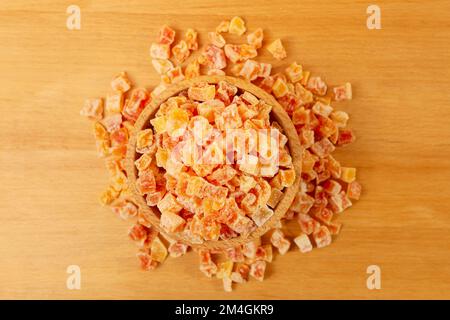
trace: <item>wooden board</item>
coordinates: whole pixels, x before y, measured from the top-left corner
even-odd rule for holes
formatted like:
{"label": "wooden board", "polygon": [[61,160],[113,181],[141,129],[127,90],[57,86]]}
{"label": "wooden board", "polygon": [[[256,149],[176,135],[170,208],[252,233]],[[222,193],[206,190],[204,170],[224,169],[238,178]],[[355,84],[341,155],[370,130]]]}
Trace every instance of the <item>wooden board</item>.
{"label": "wooden board", "polygon": [[[0,6],[0,105],[4,118],[0,124],[0,298],[130,298],[143,299],[252,298],[323,299],[336,298],[450,298],[450,196],[450,90],[450,27],[449,22],[450,2],[444,1],[378,1],[382,15],[382,30],[368,30],[366,26],[367,1],[202,1],[44,1],[2,0]],[[126,70],[138,85],[152,87],[159,80],[150,63],[148,49],[160,25],[166,23],[180,30],[193,26],[204,36],[222,20],[236,14],[245,17],[249,29],[264,27],[268,41],[279,37],[285,42],[289,57],[277,66],[296,60],[331,84],[349,81],[354,85],[354,101],[334,105],[349,112],[358,138],[356,143],[337,152],[337,157],[344,165],[356,166],[365,191],[362,199],[340,217],[345,224],[341,234],[331,246],[304,255],[293,251],[284,256],[276,256],[264,284],[254,281],[240,286],[232,293],[223,292],[219,281],[205,278],[197,269],[197,257],[192,253],[180,259],[171,259],[152,273],[140,271],[135,256],[136,248],[126,237],[127,225],[98,204],[97,198],[107,183],[107,174],[95,152],[90,123],[77,114],[85,98],[106,95],[111,77],[119,71]],[[66,8],[71,4],[80,5],[82,18],[81,30],[69,31],[66,27]],[[81,290],[67,290],[67,265],[78,265],[81,269]],[[370,264],[381,267],[381,290],[368,290],[366,269]]]}

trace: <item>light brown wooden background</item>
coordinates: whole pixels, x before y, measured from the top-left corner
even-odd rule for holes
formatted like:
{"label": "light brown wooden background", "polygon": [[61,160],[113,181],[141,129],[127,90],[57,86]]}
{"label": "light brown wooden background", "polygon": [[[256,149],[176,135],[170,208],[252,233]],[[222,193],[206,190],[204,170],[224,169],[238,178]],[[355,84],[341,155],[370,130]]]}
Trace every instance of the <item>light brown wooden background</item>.
{"label": "light brown wooden background", "polygon": [[[0,103],[3,117],[0,125],[0,298],[180,298],[185,299],[208,298],[450,298],[450,89],[450,3],[446,1],[375,1],[382,9],[382,30],[367,30],[366,25],[366,8],[372,1],[70,1],[41,1],[1,0],[0,7]],[[171,259],[151,274],[139,270],[135,256],[136,248],[126,237],[127,225],[97,203],[98,195],[107,184],[107,175],[96,155],[90,122],[77,115],[85,97],[106,95],[110,79],[118,71],[127,70],[137,84],[150,87],[158,82],[147,51],[161,24],[168,23],[179,31],[191,26],[204,34],[224,19],[237,14],[244,16],[249,29],[264,27],[267,39],[283,38],[290,56],[282,64],[296,60],[334,85],[350,80],[354,87],[354,101],[335,105],[351,113],[351,125],[359,137],[355,144],[339,151],[337,157],[344,165],[356,166],[365,191],[362,199],[340,217],[345,224],[342,234],[330,247],[304,255],[294,251],[284,256],[277,256],[269,268],[267,280],[262,284],[255,281],[237,287],[233,293],[223,293],[220,281],[206,279],[197,269],[197,257],[192,253],[180,259]],[[66,30],[66,7],[71,4],[80,5],[82,13],[81,31]],[[66,267],[72,264],[80,265],[82,274],[82,290],[66,290]],[[382,273],[382,289],[371,291],[366,288],[366,268],[373,264],[380,265]]]}

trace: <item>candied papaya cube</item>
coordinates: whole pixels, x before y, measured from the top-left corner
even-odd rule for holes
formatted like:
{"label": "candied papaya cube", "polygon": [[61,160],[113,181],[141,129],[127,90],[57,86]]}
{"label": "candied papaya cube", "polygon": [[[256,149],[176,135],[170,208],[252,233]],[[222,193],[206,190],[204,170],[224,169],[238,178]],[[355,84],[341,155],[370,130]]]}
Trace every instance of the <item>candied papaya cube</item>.
{"label": "candied papaya cube", "polygon": [[314,232],[318,230],[320,226],[319,222],[315,220],[307,214],[301,213],[299,213],[297,219],[298,222],[303,233],[310,235]]}
{"label": "candied papaya cube", "polygon": [[257,261],[256,261],[250,265],[250,275],[254,278],[259,281],[263,281],[266,268],[266,262],[264,261],[259,261],[261,260]]}
{"label": "candied papaya cube", "polygon": [[[236,265],[235,272],[238,273],[240,275],[240,279],[242,279],[244,283],[245,282],[248,280],[250,271],[250,266],[247,264],[243,263],[239,263]],[[236,281],[234,282],[239,282],[237,281]]]}
{"label": "candied papaya cube", "polygon": [[256,256],[257,249],[261,244],[261,243],[260,239],[255,239],[255,240],[245,243],[242,247],[242,252],[244,255],[245,256],[250,259],[254,259]]}
{"label": "candied papaya cube", "polygon": [[333,88],[334,98],[334,100],[338,101],[347,100],[351,100],[352,98],[352,88],[351,84],[347,82],[344,85]]}
{"label": "candied papaya cube", "polygon": [[232,282],[233,282],[231,278],[229,277],[223,277],[222,279],[224,291],[227,292],[232,292]]}
{"label": "candied papaya cube", "polygon": [[[295,93],[299,98],[301,102],[301,105],[312,103],[314,99],[313,93],[305,88],[300,82],[297,82],[295,85]],[[303,77],[302,80],[304,79]]]}
{"label": "candied papaya cube", "polygon": [[326,208],[322,208],[318,211],[314,213],[314,217],[321,222],[327,225],[330,223],[333,217],[333,213],[330,209]]}
{"label": "candied papaya cube", "polygon": [[165,231],[170,233],[173,232],[177,232],[181,231],[184,226],[186,221],[181,217],[175,213],[168,211],[164,211],[166,212],[162,212],[160,220],[160,225]]}
{"label": "candied papaya cube", "polygon": [[349,119],[349,115],[346,112],[342,111],[335,111],[331,113],[330,117],[338,129],[339,128],[343,128],[347,126],[347,123]]}
{"label": "candied papaya cube", "polygon": [[215,45],[217,47],[222,48],[225,46],[226,42],[224,38],[220,33],[216,32],[208,32],[208,40],[209,40],[211,44]]}
{"label": "candied papaya cube", "polygon": [[176,198],[175,197],[175,196],[170,193],[167,193],[162,200],[158,203],[157,207],[162,213],[167,212],[177,213],[178,212],[182,209],[182,206],[178,203]]}
{"label": "candied papaya cube", "polygon": [[278,247],[280,243],[284,238],[284,234],[281,229],[275,229],[272,233],[270,240],[270,241],[273,246]]}
{"label": "candied papaya cube", "polygon": [[199,76],[200,74],[200,65],[198,61],[196,60],[192,60],[192,61],[188,63],[186,67],[184,72],[186,80],[187,79],[191,79]]}
{"label": "candied papaya cube", "polygon": [[352,202],[343,190],[341,193],[331,196],[328,201],[329,201],[330,208],[332,209],[334,213],[340,213],[344,211],[348,207],[352,206]]}
{"label": "candied papaya cube", "polygon": [[155,140],[154,138],[153,131],[150,129],[145,129],[140,131],[139,131],[136,137],[136,151],[139,153],[147,153],[151,152],[154,148],[154,144]]}
{"label": "candied papaya cube", "polygon": [[330,194],[337,194],[341,191],[342,187],[341,184],[334,180],[330,179],[326,181],[322,184],[322,185],[325,191]]}
{"label": "candied papaya cube", "polygon": [[325,82],[320,78],[322,77],[312,77],[308,80],[307,87],[307,88],[313,92],[314,93],[320,96],[324,96],[326,94],[327,90],[327,86]]}
{"label": "candied papaya cube", "polygon": [[108,94],[106,98],[105,107],[105,114],[108,114],[121,113],[123,106],[123,94],[119,92],[119,93],[112,94]]}
{"label": "candied papaya cube", "polygon": [[258,76],[259,72],[260,64],[256,61],[249,59],[250,60],[246,60],[241,69],[239,73],[239,77],[240,76],[250,81],[251,81],[255,80]]}
{"label": "candied papaya cube", "polygon": [[301,80],[303,76],[303,70],[302,65],[297,64],[297,62],[293,62],[289,67],[285,69],[285,72],[289,80],[293,83],[295,83]]}
{"label": "candied papaya cube", "polygon": [[116,92],[120,93],[124,93],[128,91],[131,87],[131,82],[128,78],[126,73],[124,72],[120,72],[119,74],[112,79],[111,84],[112,89]]}
{"label": "candied papaya cube", "polygon": [[187,42],[184,40],[180,40],[176,45],[172,47],[172,57],[175,61],[176,62],[180,64],[182,63],[189,57],[190,53]]}
{"label": "candied papaya cube", "polygon": [[213,85],[207,85],[203,86],[194,86],[189,88],[188,91],[188,95],[191,100],[204,101],[213,100],[215,96],[216,92],[215,86]]}
{"label": "candied papaya cube", "polygon": [[230,21],[226,20],[222,21],[221,21],[219,25],[216,27],[215,31],[218,33],[224,33],[228,32],[229,29]]}
{"label": "candied papaya cube", "polygon": [[150,56],[154,59],[159,59],[166,60],[170,58],[170,45],[168,44],[156,43],[152,43],[150,49]]}
{"label": "candied papaya cube", "polygon": [[170,60],[160,59],[152,59],[152,64],[154,68],[158,74],[162,75],[166,74],[169,70],[173,69],[174,67],[171,61]]}
{"label": "candied papaya cube", "polygon": [[326,226],[320,226],[318,230],[314,232],[312,236],[316,245],[318,248],[322,248],[327,246],[331,244],[332,240],[331,234],[329,230]]}
{"label": "candied papaya cube", "polygon": [[216,275],[216,276],[218,279],[229,278],[233,269],[233,261],[229,260],[226,261],[221,263],[219,263],[218,268]]}
{"label": "candied papaya cube", "polygon": [[280,39],[277,39],[271,43],[267,46],[267,50],[272,54],[275,59],[280,60],[281,60],[287,57],[287,54],[285,49]]}
{"label": "candied papaya cube", "polygon": [[173,138],[179,137],[184,134],[189,122],[189,115],[186,110],[177,107],[170,110],[167,115],[166,130],[169,136]]}
{"label": "candied papaya cube", "polygon": [[198,33],[194,30],[190,28],[186,30],[185,35],[185,40],[188,46],[189,50],[197,50],[198,48],[198,43],[197,39],[198,37]]}
{"label": "candied papaya cube", "polygon": [[184,244],[180,242],[173,242],[169,245],[168,250],[169,256],[175,258],[185,255],[188,249],[188,245]]}
{"label": "candied papaya cube", "polygon": [[350,182],[347,187],[347,195],[350,199],[359,200],[361,194],[362,188],[361,184],[354,180],[355,181]]}
{"label": "candied papaya cube", "polygon": [[137,223],[136,223],[129,229],[128,234],[129,238],[134,241],[139,243],[142,245],[145,241],[147,237],[148,229],[148,228],[141,224]]}
{"label": "candied papaya cube", "polygon": [[256,30],[251,33],[247,35],[247,43],[257,49],[261,48],[264,36],[262,28],[257,28]]}
{"label": "candied papaya cube", "polygon": [[319,115],[326,118],[327,117],[330,115],[333,110],[333,108],[329,105],[324,104],[320,102],[316,102],[312,108],[313,113],[314,113],[317,115]]}
{"label": "candied papaya cube", "polygon": [[273,216],[274,212],[273,210],[268,207],[269,206],[264,205],[257,209],[256,211],[252,212],[250,216],[257,226],[259,227],[263,225]]}
{"label": "candied papaya cube", "polygon": [[165,116],[160,116],[150,120],[151,125],[152,125],[155,132],[155,134],[161,134],[165,132],[166,132],[167,121],[167,117]]}
{"label": "candied papaya cube", "polygon": [[258,175],[260,167],[259,166],[259,161],[257,156],[249,155],[247,155],[240,161],[239,166],[239,170],[250,175]]}
{"label": "candied papaya cube", "polygon": [[293,169],[288,169],[284,170],[280,170],[281,182],[282,186],[285,187],[289,187],[294,184],[296,176],[295,170]]}
{"label": "candied papaya cube", "polygon": [[274,188],[272,188],[271,195],[269,199],[267,204],[272,208],[275,208],[282,198],[283,197],[283,193],[281,190]]}
{"label": "candied papaya cube", "polygon": [[279,78],[277,78],[272,87],[272,92],[276,98],[280,98],[284,96],[288,93],[288,87],[286,83],[283,79]]}
{"label": "candied papaya cube", "polygon": [[169,152],[166,150],[162,148],[158,148],[155,155],[156,161],[157,166],[165,168],[167,165],[167,161],[169,156]]}
{"label": "candied papaya cube", "polygon": [[99,98],[97,99],[87,99],[85,102],[83,107],[80,112],[80,115],[87,117],[90,119],[95,120],[101,120],[103,117],[103,100]]}
{"label": "candied papaya cube", "polygon": [[340,146],[346,145],[351,143],[354,142],[355,138],[355,136],[352,130],[350,129],[340,129],[338,134],[337,145]]}
{"label": "candied papaya cube", "polygon": [[148,170],[141,173],[136,181],[136,187],[138,192],[142,195],[146,194],[147,193],[151,193],[156,191],[156,182],[155,177],[153,171]]}
{"label": "candied papaya cube", "polygon": [[100,199],[101,204],[105,206],[110,204],[119,197],[120,191],[117,190],[111,186],[110,186],[101,194]]}
{"label": "candied papaya cube", "polygon": [[236,16],[231,19],[228,30],[229,33],[234,34],[240,36],[244,34],[246,30],[245,22],[244,21],[241,17]]}
{"label": "candied papaya cube", "polygon": [[148,250],[142,249],[136,255],[140,262],[141,268],[146,271],[154,270],[157,266],[158,264],[159,263],[151,259],[150,255],[148,252]]}
{"label": "candied papaya cube", "polygon": [[313,247],[309,238],[306,234],[303,233],[301,234],[295,238],[294,237],[294,242],[302,253],[306,253],[312,251]]}
{"label": "candied papaya cube", "polygon": [[155,237],[152,242],[150,252],[151,259],[158,262],[163,263],[166,258],[168,253],[166,248],[164,244],[162,242],[159,237]]}
{"label": "candied papaya cube", "polygon": [[158,36],[158,42],[162,44],[167,44],[169,45],[173,43],[175,38],[176,33],[175,30],[170,27],[166,25],[163,25],[160,30]]}
{"label": "candied papaya cube", "polygon": [[312,145],[310,149],[318,156],[321,158],[325,158],[327,156],[335,150],[335,146],[326,138],[316,142]]}
{"label": "candied papaya cube", "polygon": [[289,250],[291,243],[288,239],[284,238],[282,238],[277,247],[278,250],[281,255],[282,255],[286,254]]}
{"label": "candied papaya cube", "polygon": [[135,162],[135,165],[139,172],[140,171],[144,171],[149,168],[150,165],[152,161],[152,156],[148,154],[144,154],[138,158]]}
{"label": "candied papaya cube", "polygon": [[341,172],[340,179],[345,182],[348,183],[349,183],[353,182],[356,178],[356,168],[346,167],[341,167]]}

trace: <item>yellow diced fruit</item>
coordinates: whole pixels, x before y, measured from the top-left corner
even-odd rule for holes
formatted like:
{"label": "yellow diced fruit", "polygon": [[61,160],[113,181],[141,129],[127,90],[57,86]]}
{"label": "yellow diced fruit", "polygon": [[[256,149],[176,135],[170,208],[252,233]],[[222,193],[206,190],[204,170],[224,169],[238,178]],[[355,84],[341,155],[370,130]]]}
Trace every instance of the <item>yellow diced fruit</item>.
{"label": "yellow diced fruit", "polygon": [[118,191],[111,186],[100,195],[100,201],[102,205],[108,205],[112,203],[113,201],[117,199],[119,195],[119,191]]}
{"label": "yellow diced fruit", "polygon": [[346,167],[341,167],[341,174],[340,179],[345,182],[348,183],[349,183],[353,182],[356,178],[356,168]]}
{"label": "yellow diced fruit", "polygon": [[169,154],[167,150],[160,148],[158,148],[158,149],[155,156],[156,158],[156,162],[158,167],[162,167],[165,168],[166,166]]}
{"label": "yellow diced fruit", "polygon": [[106,95],[107,96],[105,104],[105,114],[109,115],[115,113],[119,113],[122,111],[123,103],[123,97],[122,93],[118,92],[120,93]]}
{"label": "yellow diced fruit", "polygon": [[283,188],[284,187],[288,187],[294,184],[296,176],[295,171],[294,169],[289,169],[285,170],[280,170],[281,180]]}
{"label": "yellow diced fruit", "polygon": [[161,75],[165,74],[170,70],[174,68],[174,67],[171,61],[170,60],[160,59],[152,59],[152,64],[157,73]]}
{"label": "yellow diced fruit", "polygon": [[230,23],[230,21],[226,20],[224,21],[222,21],[216,28],[216,32],[219,33],[223,33],[228,32]]}
{"label": "yellow diced fruit", "polygon": [[156,237],[152,242],[150,251],[151,259],[158,262],[163,262],[166,258],[168,253],[166,248],[164,244],[162,242],[159,237]]}
{"label": "yellow diced fruit", "polygon": [[275,208],[281,199],[283,195],[283,192],[280,190],[276,188],[273,188],[271,192],[271,195],[268,201],[267,205],[271,207],[271,208]]}
{"label": "yellow diced fruit", "polygon": [[280,60],[281,60],[287,57],[287,54],[280,39],[277,39],[267,46],[267,50],[272,54],[275,59]]}
{"label": "yellow diced fruit", "polygon": [[337,128],[343,128],[347,126],[347,122],[349,118],[349,116],[346,112],[342,111],[335,111],[331,113],[330,117],[333,121]]}
{"label": "yellow diced fruit", "polygon": [[161,117],[157,117],[151,120],[150,121],[151,125],[152,125],[154,130],[156,134],[161,134],[165,132],[166,132],[167,119],[166,116],[159,116]]}
{"label": "yellow diced fruit", "polygon": [[247,36],[247,43],[257,49],[261,48],[264,35],[263,36],[263,31],[260,27],[253,32],[251,33]]}
{"label": "yellow diced fruit", "polygon": [[127,76],[125,72],[122,72],[116,76],[111,82],[111,86],[114,91],[123,93],[128,91],[131,87],[131,83]]}
{"label": "yellow diced fruit", "polygon": [[300,82],[303,86],[306,86],[309,80],[310,75],[310,71],[303,71],[302,74],[302,78]]}
{"label": "yellow diced fruit", "polygon": [[280,78],[278,78],[275,82],[272,87],[272,91],[276,98],[278,98],[282,97],[288,93],[288,87],[285,81],[284,81]]}
{"label": "yellow diced fruit", "polygon": [[183,135],[188,124],[189,120],[189,116],[186,110],[179,108],[174,108],[169,111],[169,112],[167,116],[167,120],[166,129],[169,136],[174,137],[178,137]]}
{"label": "yellow diced fruit", "polygon": [[298,64],[295,62],[293,62],[285,71],[287,76],[291,82],[295,83],[301,80],[303,76],[303,71],[302,66]]}
{"label": "yellow diced fruit", "polygon": [[241,18],[237,16],[236,15],[230,22],[229,29],[229,33],[238,35],[239,36],[240,36],[245,33],[246,29],[244,20]]}
{"label": "yellow diced fruit", "polygon": [[216,91],[214,85],[205,85],[207,86],[197,87],[190,87],[188,90],[188,95],[190,99],[200,101],[206,101],[214,99]]}
{"label": "yellow diced fruit", "polygon": [[227,261],[220,263],[218,267],[218,272],[217,270],[216,276],[218,279],[229,278],[231,274],[233,267],[233,263],[231,260],[227,260]]}
{"label": "yellow diced fruit", "polygon": [[187,79],[191,79],[196,77],[200,75],[200,65],[198,61],[199,60],[193,60],[189,63],[188,63],[185,69],[185,78]]}
{"label": "yellow diced fruit", "polygon": [[109,139],[109,134],[105,127],[99,122],[95,122],[94,125],[94,135],[96,140],[100,141]]}
{"label": "yellow diced fruit", "polygon": [[169,211],[165,212],[162,212],[160,220],[160,226],[167,232],[171,232],[169,233],[181,231],[185,223],[185,220],[181,217],[174,213]]}
{"label": "yellow diced fruit", "polygon": [[150,165],[152,161],[152,156],[148,154],[143,154],[139,159],[135,161],[135,165],[139,172],[142,171],[146,170]]}

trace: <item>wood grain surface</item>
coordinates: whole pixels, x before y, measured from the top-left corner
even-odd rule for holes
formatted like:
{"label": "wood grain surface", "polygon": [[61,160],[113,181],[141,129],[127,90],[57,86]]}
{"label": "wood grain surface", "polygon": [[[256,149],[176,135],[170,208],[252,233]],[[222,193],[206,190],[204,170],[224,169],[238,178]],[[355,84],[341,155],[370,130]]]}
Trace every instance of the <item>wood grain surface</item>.
{"label": "wood grain surface", "polygon": [[[4,117],[0,123],[0,298],[69,298],[73,299],[116,298],[152,299],[245,298],[277,299],[350,298],[363,299],[450,298],[450,106],[450,3],[446,1],[375,1],[381,8],[382,30],[367,30],[366,23],[368,1],[95,1],[47,1],[1,0],[0,5],[0,106]],[[345,166],[356,166],[364,191],[362,199],[340,217],[345,227],[331,246],[304,255],[294,250],[283,256],[276,255],[263,283],[255,281],[236,286],[233,293],[223,293],[220,281],[206,278],[198,270],[197,257],[193,254],[170,260],[153,272],[140,271],[135,257],[136,247],[126,236],[128,225],[99,205],[97,198],[107,184],[107,174],[102,162],[96,156],[91,123],[78,115],[85,97],[106,96],[111,76],[125,69],[137,84],[151,88],[157,84],[159,78],[152,68],[148,51],[160,25],[167,23],[180,31],[189,27],[197,29],[203,37],[222,20],[238,14],[246,19],[249,30],[264,27],[268,41],[280,37],[286,45],[289,57],[281,63],[272,61],[279,69],[295,59],[333,85],[349,80],[354,86],[354,101],[334,104],[336,108],[348,111],[351,116],[350,126],[357,132],[357,142],[336,152],[336,156]],[[66,27],[66,9],[71,3],[81,7],[81,30],[70,31]],[[378,265],[381,269],[381,290],[369,290],[366,286],[368,265]],[[81,290],[68,290],[66,267],[77,264],[81,269]],[[261,59],[271,61],[267,52],[262,50]]]}

